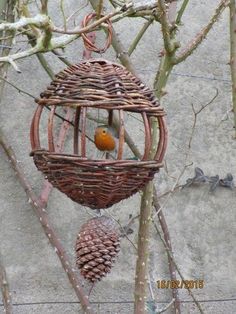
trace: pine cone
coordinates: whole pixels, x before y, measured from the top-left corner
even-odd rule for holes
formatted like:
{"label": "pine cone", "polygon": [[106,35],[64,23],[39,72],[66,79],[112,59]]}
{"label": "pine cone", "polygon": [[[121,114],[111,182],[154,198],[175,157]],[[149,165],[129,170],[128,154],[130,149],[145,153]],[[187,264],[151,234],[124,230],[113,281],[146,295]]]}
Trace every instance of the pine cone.
{"label": "pine cone", "polygon": [[77,255],[76,263],[80,271],[82,276],[86,279],[92,282],[99,280],[107,274],[110,270],[118,252],[119,252],[120,236],[119,230],[116,226],[115,222],[110,218],[105,216],[100,217],[91,219],[83,225],[77,237],[76,246],[76,257]]}

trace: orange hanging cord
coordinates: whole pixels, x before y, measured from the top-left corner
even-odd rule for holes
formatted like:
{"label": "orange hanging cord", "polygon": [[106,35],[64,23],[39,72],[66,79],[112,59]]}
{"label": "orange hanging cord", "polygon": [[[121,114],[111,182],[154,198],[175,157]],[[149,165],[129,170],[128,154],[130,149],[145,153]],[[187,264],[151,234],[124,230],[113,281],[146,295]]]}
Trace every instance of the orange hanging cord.
{"label": "orange hanging cord", "polygon": [[[94,52],[101,53],[99,54],[103,53],[110,47],[112,39],[112,24],[110,20],[109,19],[104,22],[108,26],[107,31],[108,31],[107,36],[106,42],[104,47],[102,48],[97,47],[90,39],[88,35],[86,33],[82,33],[81,35],[83,39],[85,47],[89,50]],[[97,17],[97,14],[95,13],[91,13],[87,15],[86,15],[83,20],[81,26],[84,27],[88,26],[89,22],[93,20],[93,19]],[[100,16],[103,17],[103,15]]]}

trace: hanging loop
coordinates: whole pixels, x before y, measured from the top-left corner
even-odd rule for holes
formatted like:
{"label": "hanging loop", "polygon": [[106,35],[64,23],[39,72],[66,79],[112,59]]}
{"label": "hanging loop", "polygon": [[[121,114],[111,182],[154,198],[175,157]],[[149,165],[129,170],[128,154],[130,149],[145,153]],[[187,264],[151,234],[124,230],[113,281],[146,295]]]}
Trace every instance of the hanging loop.
{"label": "hanging loop", "polygon": [[[95,52],[99,53],[103,53],[110,47],[112,38],[112,24],[110,20],[109,19],[104,22],[105,23],[106,23],[108,27],[107,32],[108,30],[107,39],[104,47],[102,48],[97,47],[89,38],[89,37],[87,34],[83,33],[81,35],[83,39],[85,47],[89,50]],[[91,13],[87,15],[86,15],[82,22],[81,26],[84,27],[88,26],[89,22],[94,19],[98,15],[95,13]],[[100,16],[103,17],[103,15]]]}

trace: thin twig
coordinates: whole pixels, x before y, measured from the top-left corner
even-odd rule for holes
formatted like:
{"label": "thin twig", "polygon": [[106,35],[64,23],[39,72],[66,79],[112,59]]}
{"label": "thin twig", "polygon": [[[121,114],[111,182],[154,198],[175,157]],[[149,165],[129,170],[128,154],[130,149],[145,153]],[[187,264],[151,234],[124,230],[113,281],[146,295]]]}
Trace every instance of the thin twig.
{"label": "thin twig", "polygon": [[[6,79],[2,77],[0,77],[0,81],[2,80],[17,90],[20,94],[24,94],[35,100],[36,98],[35,96],[22,89]],[[64,117],[57,113],[55,113],[55,116],[63,121],[68,122],[69,124],[73,126],[74,124],[70,121],[64,118]],[[50,111],[51,111],[51,108],[49,106],[45,106],[45,108]],[[88,136],[86,136],[87,138],[93,142],[93,140]]]}
{"label": "thin twig", "polygon": [[229,4],[230,12],[230,67],[231,71],[232,89],[232,99],[233,105],[234,118],[235,136],[236,139],[236,5],[235,0],[230,0],[230,6]]}
{"label": "thin twig", "polygon": [[128,55],[130,56],[136,48],[139,42],[143,36],[146,31],[152,23],[153,23],[154,19],[153,17],[150,17],[150,19],[144,23],[144,24],[141,29],[138,33],[134,40],[130,46],[128,50]]}
{"label": "thin twig", "polygon": [[96,29],[96,27],[100,25],[109,19],[113,18],[112,17],[117,15],[124,11],[128,10],[128,9],[131,5],[128,6],[124,8],[118,9],[117,9],[110,13],[100,18],[96,21],[82,28],[81,27],[73,29],[74,30],[65,30],[57,28],[58,27],[51,26],[51,30],[54,32],[59,33],[72,35],[73,34],[79,35],[83,33],[89,32],[95,29]]}
{"label": "thin twig", "polygon": [[212,97],[210,101],[203,105],[201,107],[199,110],[196,110],[193,104],[192,105],[193,115],[194,113],[193,123],[191,129],[190,137],[189,138],[187,148],[188,146],[188,149],[185,155],[184,161],[183,163],[184,165],[177,178],[171,189],[167,192],[163,193],[168,196],[163,205],[161,206],[155,206],[160,208],[158,210],[153,216],[153,219],[165,208],[169,200],[171,194],[176,190],[177,190],[182,187],[179,183],[187,168],[192,165],[192,162],[188,163],[188,160],[191,150],[192,143],[194,134],[196,127],[198,116],[203,110],[211,104],[212,104],[214,100],[218,97],[218,89],[215,88],[216,92],[216,94]]}
{"label": "thin twig", "polygon": [[[191,146],[191,145],[195,128],[197,121],[198,114],[199,114],[207,107],[211,104],[212,104],[214,100],[218,97],[218,89],[216,88],[215,87],[216,93],[209,102],[202,106],[201,107],[199,110],[196,110],[193,104],[191,104],[193,113],[194,115],[194,119],[191,131],[191,134],[189,140],[188,147],[190,150]],[[186,160],[188,157],[187,155]]]}
{"label": "thin twig", "polygon": [[4,309],[5,314],[11,314],[13,313],[13,309],[12,300],[7,277],[5,268],[3,263],[3,259],[0,253],[0,289],[2,293],[2,297]]}
{"label": "thin twig", "polygon": [[140,215],[139,214],[133,217],[132,214],[127,223],[127,224],[120,227],[121,231],[122,236],[123,235],[128,234],[133,232],[131,228],[131,226],[135,221],[136,219],[140,218]]}
{"label": "thin twig", "polygon": [[62,13],[63,21],[64,30],[66,31],[67,29],[67,21],[64,8],[64,0],[60,0],[60,9]]}
{"label": "thin twig", "polygon": [[24,94],[34,99],[36,98],[36,97],[24,90],[20,88],[11,82],[6,79],[7,78],[1,77],[0,76],[0,80],[2,80],[17,90],[20,94]]}
{"label": "thin twig", "polygon": [[150,273],[149,271],[148,278],[148,284],[151,297],[153,304],[155,304],[155,299],[153,290],[151,278]]}
{"label": "thin twig", "polygon": [[[141,17],[147,20],[148,20],[149,17],[153,16],[158,21],[159,21],[159,17],[157,13],[157,9],[158,5],[156,0],[151,0],[145,1],[146,0],[143,1],[133,2],[133,6],[126,12],[123,13],[116,17],[112,18],[112,22],[114,23],[126,17]],[[124,6],[126,2],[124,1],[120,1],[118,0],[114,1],[110,1],[113,7],[118,8],[116,7],[120,7],[120,8]]]}
{"label": "thin twig", "polygon": [[73,12],[66,20],[67,23],[80,11],[86,7],[88,6],[88,1],[86,1],[85,4],[84,4]]}
{"label": "thin twig", "polygon": [[183,2],[180,9],[177,14],[176,20],[176,24],[179,25],[181,23],[182,17],[184,13],[189,2],[189,0],[183,0]]}
{"label": "thin twig", "polygon": [[54,74],[49,65],[46,61],[46,60],[43,54],[41,53],[37,53],[36,55],[40,63],[43,67],[47,73],[50,77],[52,79],[54,78]]}
{"label": "thin twig", "polygon": [[181,189],[183,186],[184,185],[178,184],[174,187],[174,189],[172,188],[171,190],[169,189],[166,191],[160,194],[158,194],[158,198],[159,200],[164,197],[170,194],[172,194],[177,191]]}
{"label": "thin twig", "polygon": [[193,53],[194,50],[198,48],[201,43],[205,38],[214,25],[218,20],[224,10],[229,4],[229,0],[221,0],[209,22],[195,37],[191,42],[187,44],[185,48],[174,58],[172,60],[173,64],[177,64],[183,61],[189,56]]}
{"label": "thin twig", "polygon": [[103,0],[99,0],[99,2],[97,10],[97,18],[98,20],[101,16],[101,15],[103,8]]}
{"label": "thin twig", "polygon": [[68,66],[72,65],[73,64],[69,61],[68,61],[66,57],[62,55],[56,50],[54,50],[56,49],[52,50],[52,53],[58,57],[58,59]]}
{"label": "thin twig", "polygon": [[41,2],[41,13],[47,15],[48,14],[48,10],[47,3],[48,5],[48,0],[40,0]]}
{"label": "thin twig", "polygon": [[[162,236],[161,233],[158,228],[154,220],[153,221],[153,222],[155,229],[161,240],[168,255],[168,257],[172,262],[174,266],[174,267],[177,271],[182,281],[185,281],[185,279],[180,270],[180,269],[174,259],[172,251],[169,248],[168,242],[165,241]],[[186,287],[187,289],[194,302],[198,308],[201,314],[205,314],[204,313],[202,309],[200,304],[195,297],[191,289],[187,286]],[[157,209],[158,211],[158,208]]]}
{"label": "thin twig", "polygon": [[175,299],[172,299],[168,304],[161,309],[160,310],[156,310],[155,314],[156,312],[156,314],[160,314],[165,312],[170,308],[173,303],[174,303]]}
{"label": "thin twig", "polygon": [[120,222],[120,221],[115,218],[111,213],[111,212],[106,209],[104,209],[104,210],[108,216],[109,216],[119,225],[122,235],[123,236],[128,240],[133,247],[136,252],[137,252],[137,247],[133,241],[129,238],[127,233],[125,229]]}
{"label": "thin twig", "polygon": [[158,0],[158,2],[160,13],[160,21],[162,29],[164,45],[166,53],[168,54],[172,54],[174,50],[174,46],[171,40],[171,31],[169,22],[166,10],[166,5],[164,0]]}

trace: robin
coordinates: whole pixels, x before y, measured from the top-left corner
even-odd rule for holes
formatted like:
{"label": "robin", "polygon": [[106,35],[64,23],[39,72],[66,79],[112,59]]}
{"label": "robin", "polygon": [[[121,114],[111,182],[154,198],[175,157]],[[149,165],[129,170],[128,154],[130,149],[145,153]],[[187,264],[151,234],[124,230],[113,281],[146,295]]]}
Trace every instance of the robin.
{"label": "robin", "polygon": [[[117,153],[118,140],[118,136],[117,131],[113,128],[109,126],[105,125],[101,125],[103,126],[98,126],[95,131],[94,138],[94,143],[98,150],[109,153],[113,151],[113,152]],[[136,157],[129,157],[131,158],[126,158],[126,160],[140,160]],[[111,157],[114,159],[116,158],[111,154],[107,155]]]}
{"label": "robin", "polygon": [[114,151],[116,148],[116,141],[111,128],[109,127],[104,126],[100,126],[96,128],[94,136],[94,142],[98,150],[108,152]]}

